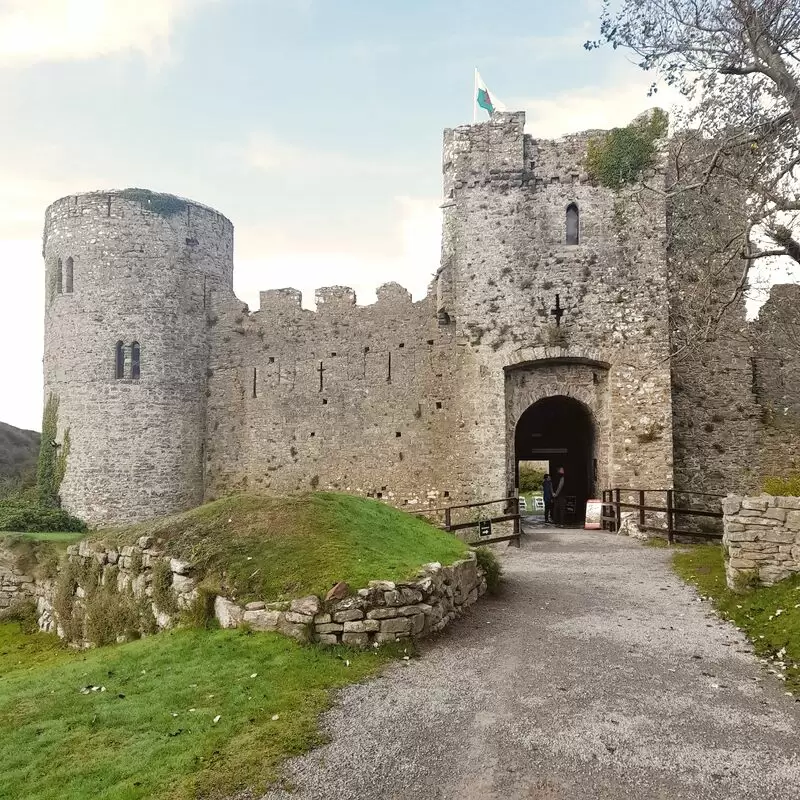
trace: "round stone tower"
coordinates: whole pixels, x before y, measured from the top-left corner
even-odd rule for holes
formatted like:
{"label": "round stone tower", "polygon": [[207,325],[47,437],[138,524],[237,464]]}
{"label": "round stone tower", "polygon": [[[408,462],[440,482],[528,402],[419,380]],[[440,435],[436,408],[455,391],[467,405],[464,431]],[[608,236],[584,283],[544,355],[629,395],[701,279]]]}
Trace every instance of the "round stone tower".
{"label": "round stone tower", "polygon": [[46,211],[43,247],[46,275],[44,373],[45,397],[58,398],[58,434],[54,443],[67,466],[59,489],[64,508],[93,524],[138,520],[182,510],[203,502],[203,465],[209,332],[215,321],[208,313],[212,292],[232,292],[233,225],[215,210],[171,195],[132,189],[67,196],[53,203]]}

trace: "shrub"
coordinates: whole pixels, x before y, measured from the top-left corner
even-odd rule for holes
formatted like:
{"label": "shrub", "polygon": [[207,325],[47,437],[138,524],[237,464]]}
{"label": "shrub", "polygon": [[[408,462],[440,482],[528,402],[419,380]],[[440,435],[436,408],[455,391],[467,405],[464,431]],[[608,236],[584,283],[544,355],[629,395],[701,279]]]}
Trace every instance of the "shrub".
{"label": "shrub", "polygon": [[67,531],[82,532],[87,530],[86,524],[81,520],[58,508],[51,508],[20,503],[13,500],[0,502],[0,531],[32,532],[55,531]]}
{"label": "shrub", "polygon": [[487,588],[490,594],[498,594],[500,590],[503,570],[494,552],[486,547],[479,547],[475,549],[478,565],[483,572],[487,583]]}
{"label": "shrub", "polygon": [[769,477],[764,480],[763,488],[766,493],[777,496],[800,496],[800,473],[796,473],[786,478]]}
{"label": "shrub", "polygon": [[642,172],[653,165],[657,153],[656,142],[668,132],[668,118],[665,112],[657,108],[648,119],[640,119],[623,128],[615,128],[601,137],[589,141],[586,162],[587,171],[595,182],[615,190],[638,180]]}
{"label": "shrub", "polygon": [[18,622],[23,632],[31,634],[38,631],[37,619],[38,615],[36,604],[33,600],[18,600],[13,602],[7,608],[0,610],[0,623],[11,622]]}

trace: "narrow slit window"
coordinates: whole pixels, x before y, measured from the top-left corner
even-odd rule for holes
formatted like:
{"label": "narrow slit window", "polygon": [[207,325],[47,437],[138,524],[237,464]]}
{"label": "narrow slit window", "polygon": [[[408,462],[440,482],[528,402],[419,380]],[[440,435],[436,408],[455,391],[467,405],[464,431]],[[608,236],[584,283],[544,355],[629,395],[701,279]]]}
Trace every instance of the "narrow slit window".
{"label": "narrow slit window", "polygon": [[257,399],[257,368],[255,367],[253,368],[252,385],[252,397]]}
{"label": "narrow slit window", "polygon": [[66,260],[65,291],[67,293],[73,293],[73,283],[74,261],[72,257],[68,257]]}
{"label": "narrow slit window", "polygon": [[56,270],[56,292],[60,294],[63,293],[63,265],[62,260],[60,257],[57,261]]}
{"label": "narrow slit window", "polygon": [[566,245],[579,245],[579,211],[578,207],[575,203],[571,203],[566,210]]}
{"label": "narrow slit window", "polygon": [[115,356],[115,377],[118,379],[124,378],[125,352],[124,344],[121,340],[116,343]]}
{"label": "narrow slit window", "polygon": [[140,353],[140,344],[137,342],[133,342],[131,346],[131,379],[140,379],[141,360]]}

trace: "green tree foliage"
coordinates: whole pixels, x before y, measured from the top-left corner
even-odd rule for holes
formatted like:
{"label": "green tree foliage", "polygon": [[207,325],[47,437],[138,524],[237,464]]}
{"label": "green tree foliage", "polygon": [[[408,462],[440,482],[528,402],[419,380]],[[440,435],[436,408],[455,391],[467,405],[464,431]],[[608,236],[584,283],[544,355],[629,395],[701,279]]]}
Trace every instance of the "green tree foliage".
{"label": "green tree foliage", "polygon": [[644,171],[654,165],[657,153],[657,141],[666,135],[668,128],[668,116],[662,109],[656,109],[645,119],[640,119],[623,128],[615,128],[603,136],[589,140],[586,162],[587,170],[593,181],[618,191],[625,185],[638,182]]}
{"label": "green tree foliage", "polygon": [[521,494],[526,494],[532,492],[537,492],[542,490],[543,480],[545,473],[541,470],[521,464],[519,470],[519,489]]}

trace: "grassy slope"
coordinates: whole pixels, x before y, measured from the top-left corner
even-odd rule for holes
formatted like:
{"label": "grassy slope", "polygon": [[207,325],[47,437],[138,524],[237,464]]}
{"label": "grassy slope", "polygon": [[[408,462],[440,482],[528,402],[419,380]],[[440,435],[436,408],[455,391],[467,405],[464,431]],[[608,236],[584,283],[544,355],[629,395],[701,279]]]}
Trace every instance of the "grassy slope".
{"label": "grassy slope", "polygon": [[786,675],[787,688],[796,693],[800,692],[800,611],[800,575],[770,587],[759,587],[742,594],[734,594],[726,587],[723,553],[721,545],[702,545],[675,553],[674,568],[684,580],[696,586],[700,594],[711,598],[721,615],[743,629],[753,643],[758,654],[765,657],[773,657],[785,648],[782,660],[787,664]]}
{"label": "grassy slope", "polygon": [[145,534],[166,540],[165,549],[172,555],[193,561],[206,575],[206,581],[240,600],[259,599],[272,600],[314,593],[322,595],[338,581],[347,581],[353,589],[366,586],[370,579],[403,579],[413,576],[423,563],[434,561],[449,563],[465,555],[467,548],[462,542],[424,521],[376,501],[336,493],[316,493],[287,498],[273,498],[245,494],[220,500],[182,514],[120,531],[98,533],[96,537],[123,544]]}
{"label": "grassy slope", "polygon": [[[328,705],[330,689],[372,674],[393,655],[389,652],[347,653],[302,646],[278,635],[222,631],[181,630],[122,645],[82,652],[64,651],[49,636],[24,636],[15,624],[0,624],[0,798],[36,800],[134,800],[142,798],[181,800],[198,797],[221,797],[248,786],[260,789],[276,777],[277,763],[318,743],[317,716]],[[106,692],[79,693],[87,685],[106,686]]]}
{"label": "grassy slope", "polygon": [[13,426],[0,422],[0,482],[7,478],[19,478],[24,475],[35,471],[39,450],[40,433],[19,429]]}

